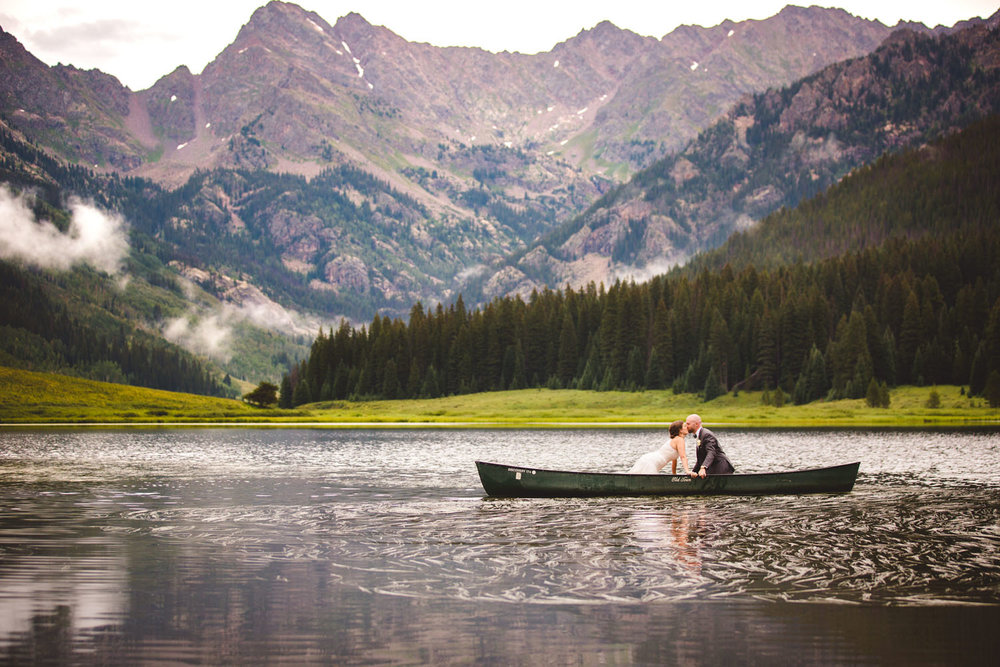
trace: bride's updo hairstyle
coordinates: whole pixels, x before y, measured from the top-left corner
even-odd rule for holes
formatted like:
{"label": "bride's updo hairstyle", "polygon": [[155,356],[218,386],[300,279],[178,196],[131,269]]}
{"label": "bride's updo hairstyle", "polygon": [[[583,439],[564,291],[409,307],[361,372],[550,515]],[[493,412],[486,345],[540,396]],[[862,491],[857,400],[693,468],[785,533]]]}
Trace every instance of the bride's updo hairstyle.
{"label": "bride's updo hairstyle", "polygon": [[669,433],[671,438],[678,436],[684,424],[685,421],[679,420],[671,423],[669,427]]}

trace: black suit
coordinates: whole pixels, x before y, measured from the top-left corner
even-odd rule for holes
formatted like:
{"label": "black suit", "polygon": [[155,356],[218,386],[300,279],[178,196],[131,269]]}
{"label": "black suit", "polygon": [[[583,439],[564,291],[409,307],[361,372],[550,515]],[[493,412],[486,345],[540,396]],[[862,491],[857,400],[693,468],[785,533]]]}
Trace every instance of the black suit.
{"label": "black suit", "polygon": [[717,439],[711,431],[701,427],[700,436],[696,450],[696,462],[692,472],[699,472],[703,466],[709,475],[730,474],[734,473],[734,468],[719,444]]}

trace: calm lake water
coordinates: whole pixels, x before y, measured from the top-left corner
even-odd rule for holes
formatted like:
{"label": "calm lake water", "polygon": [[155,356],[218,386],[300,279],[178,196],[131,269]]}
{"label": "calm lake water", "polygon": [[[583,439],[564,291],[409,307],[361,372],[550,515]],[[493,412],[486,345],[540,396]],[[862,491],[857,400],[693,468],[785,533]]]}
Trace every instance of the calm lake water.
{"label": "calm lake water", "polygon": [[950,663],[994,665],[1000,650],[1000,432],[994,430],[904,431],[715,431],[740,473],[862,462],[858,483],[850,494],[748,498],[485,499],[473,463],[477,459],[537,467],[621,471],[666,437],[658,430],[378,430],[228,429],[0,430],[0,662],[15,664],[655,664]]}

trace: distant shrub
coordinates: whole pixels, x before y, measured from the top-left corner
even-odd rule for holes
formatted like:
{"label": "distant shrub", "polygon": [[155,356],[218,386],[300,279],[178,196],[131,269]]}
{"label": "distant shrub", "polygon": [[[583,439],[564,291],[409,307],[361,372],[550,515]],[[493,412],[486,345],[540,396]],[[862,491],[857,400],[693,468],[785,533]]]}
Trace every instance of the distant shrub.
{"label": "distant shrub", "polygon": [[941,398],[939,392],[936,390],[932,390],[929,394],[928,398],[926,402],[926,407],[932,409],[936,409],[941,407]]}

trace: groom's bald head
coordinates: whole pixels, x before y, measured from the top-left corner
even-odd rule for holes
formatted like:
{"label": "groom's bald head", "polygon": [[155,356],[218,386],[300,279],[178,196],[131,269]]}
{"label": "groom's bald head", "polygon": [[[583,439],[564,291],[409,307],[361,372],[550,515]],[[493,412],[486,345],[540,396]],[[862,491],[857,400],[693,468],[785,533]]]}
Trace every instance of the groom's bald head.
{"label": "groom's bald head", "polygon": [[695,432],[701,426],[702,422],[701,417],[697,414],[692,414],[687,417],[686,424],[688,428],[689,432]]}

